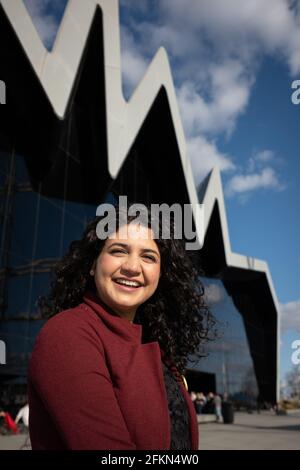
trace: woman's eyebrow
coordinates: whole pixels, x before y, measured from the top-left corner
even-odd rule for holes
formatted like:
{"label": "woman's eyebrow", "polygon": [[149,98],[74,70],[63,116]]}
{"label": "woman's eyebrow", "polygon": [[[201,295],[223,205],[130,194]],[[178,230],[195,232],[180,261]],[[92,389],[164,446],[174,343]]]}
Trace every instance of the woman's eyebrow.
{"label": "woman's eyebrow", "polygon": [[[129,245],[125,243],[116,242],[109,245],[109,249],[110,248],[117,245],[118,246],[122,246],[123,248],[127,248],[127,250],[130,246]],[[143,248],[142,247],[141,252],[152,252],[156,254],[157,256],[158,254],[159,253],[155,250],[148,248]]]}

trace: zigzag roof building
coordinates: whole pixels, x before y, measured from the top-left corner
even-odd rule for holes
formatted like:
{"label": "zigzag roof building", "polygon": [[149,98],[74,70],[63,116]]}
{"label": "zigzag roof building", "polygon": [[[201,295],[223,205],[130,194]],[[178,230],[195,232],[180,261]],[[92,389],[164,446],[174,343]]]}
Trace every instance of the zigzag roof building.
{"label": "zigzag roof building", "polygon": [[[220,340],[210,346],[210,356],[195,366],[190,364],[188,378],[190,389],[226,393],[238,401],[254,399],[258,395],[262,401],[276,403],[279,398],[279,308],[267,262],[235,253],[231,249],[221,178],[216,167],[196,189],[188,154],[167,54],[163,47],[158,50],[141,81],[128,101],[124,97],[122,89],[118,0],[69,0],[52,51],[45,49],[22,0],[0,0],[0,78],[6,86],[6,105],[1,107],[0,146],[2,218],[0,280],[1,323],[0,336],[7,344],[7,364],[0,369],[0,378],[6,391],[13,389],[21,392],[25,381],[27,363],[35,337],[42,324],[36,312],[36,299],[49,286],[49,271],[66,250],[71,240],[79,237],[87,221],[95,215],[96,206],[114,196],[127,195],[130,200],[147,203],[190,204],[194,207],[200,202],[205,206],[204,245],[199,252],[199,262],[204,272],[204,283],[216,285],[222,292],[223,301],[215,308],[221,323],[230,323]],[[202,228],[194,216],[197,233],[200,238]],[[0,398],[4,404],[6,395]]]}

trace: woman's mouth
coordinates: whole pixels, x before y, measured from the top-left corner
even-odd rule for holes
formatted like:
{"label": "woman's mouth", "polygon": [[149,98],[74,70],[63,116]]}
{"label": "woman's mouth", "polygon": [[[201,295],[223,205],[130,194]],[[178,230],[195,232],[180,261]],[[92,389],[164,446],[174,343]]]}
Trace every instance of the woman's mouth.
{"label": "woman's mouth", "polygon": [[120,289],[128,292],[135,291],[143,287],[143,285],[139,283],[131,281],[127,281],[122,279],[113,279],[114,284]]}

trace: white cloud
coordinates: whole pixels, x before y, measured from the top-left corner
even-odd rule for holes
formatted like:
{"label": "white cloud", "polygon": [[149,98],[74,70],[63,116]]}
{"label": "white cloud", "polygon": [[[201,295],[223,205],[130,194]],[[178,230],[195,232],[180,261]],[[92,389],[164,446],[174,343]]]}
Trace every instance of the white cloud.
{"label": "white cloud", "polygon": [[261,162],[268,162],[274,159],[274,152],[270,150],[266,149],[256,153],[254,156],[254,159]]}
{"label": "white cloud", "polygon": [[238,54],[241,59],[248,59],[261,52],[280,55],[285,58],[293,75],[300,71],[300,39],[299,16],[295,10],[290,8],[288,0],[248,0],[244,2],[237,0],[184,0],[163,0],[161,7],[167,19],[179,26],[181,22],[186,28],[195,29],[213,44],[219,55]]}
{"label": "white cloud", "polygon": [[280,159],[275,158],[275,154],[272,150],[268,149],[265,149],[254,153],[254,155],[248,159],[247,169],[247,173],[252,173],[256,171],[254,170],[261,170],[265,167],[263,166],[267,163],[270,164],[270,162],[274,163],[278,161]]}
{"label": "white cloud", "polygon": [[220,302],[225,298],[224,291],[219,285],[215,284],[206,284],[204,290],[204,298],[206,303],[210,306],[212,305]]}
{"label": "white cloud", "polygon": [[281,319],[281,330],[283,334],[289,330],[300,332],[300,300],[293,301],[280,305]]}
{"label": "white cloud", "polygon": [[181,112],[184,127],[187,135],[195,135],[200,133],[211,134],[218,134],[222,132],[231,133],[235,125],[236,120],[239,115],[243,113],[248,103],[251,80],[243,75],[243,69],[237,61],[230,60],[218,65],[213,64],[209,66],[208,74],[212,89],[212,98],[206,100],[201,96],[201,92],[197,91],[196,84],[189,81],[184,81],[177,91],[179,107]]}
{"label": "white cloud", "polygon": [[201,136],[196,136],[188,139],[187,144],[187,148],[188,154],[191,160],[191,163],[195,180],[196,183],[202,180],[214,166],[218,166],[221,171],[227,171],[235,169],[235,165],[230,156],[223,154],[219,152],[216,146],[213,142],[209,142],[205,137]]}
{"label": "white cloud", "polygon": [[258,173],[248,174],[238,174],[233,176],[228,182],[225,189],[225,194],[229,197],[242,193],[253,191],[259,189],[266,188],[270,188],[279,191],[284,189],[284,185],[280,182],[276,174],[275,170],[270,167],[265,167],[262,171]]}
{"label": "white cloud", "polygon": [[142,78],[149,64],[143,56],[136,45],[132,34],[128,28],[122,26],[121,33],[123,49],[122,58],[121,57],[122,65],[123,81],[125,94],[128,98],[129,93],[133,90],[136,85]]}

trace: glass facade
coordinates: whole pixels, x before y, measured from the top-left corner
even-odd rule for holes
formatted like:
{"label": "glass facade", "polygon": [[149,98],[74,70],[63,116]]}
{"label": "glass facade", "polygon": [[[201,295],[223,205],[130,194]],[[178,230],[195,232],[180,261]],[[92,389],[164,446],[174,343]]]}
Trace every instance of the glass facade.
{"label": "glass facade", "polygon": [[87,223],[95,214],[96,206],[51,198],[33,190],[30,180],[30,175],[23,156],[14,152],[13,147],[11,152],[5,151],[0,152],[0,202],[2,223],[0,233],[1,249],[1,314],[0,335],[6,346],[6,365],[1,366],[1,372],[2,384],[26,384],[26,377],[28,360],[37,334],[43,323],[39,316],[37,305],[38,297],[46,293],[49,287],[51,269],[60,257],[64,254],[72,240],[80,237]]}
{"label": "glass facade", "polygon": [[[256,401],[258,394],[258,389],[256,377],[243,317],[237,309],[220,280],[205,278],[201,279],[207,291],[207,302],[216,320],[217,339],[207,344],[205,348],[207,352],[207,356],[202,358],[197,364],[190,367],[194,379],[192,385],[197,391],[206,393],[212,391],[225,395],[237,402],[251,402]],[[215,390],[211,390],[207,389],[207,381],[212,373],[215,378]],[[196,371],[202,372],[198,376],[198,381]]]}
{"label": "glass facade", "polygon": [[6,364],[0,366],[0,405],[6,408],[23,401],[26,393],[26,379],[28,362],[35,339],[43,323],[37,307],[37,298],[48,291],[52,268],[66,251],[71,241],[80,237],[88,221],[95,216],[97,205],[106,200],[111,180],[107,170],[105,108],[102,50],[102,23],[100,11],[96,15],[82,63],[83,68],[76,83],[63,120],[57,118],[5,15],[0,6],[0,44],[6,44],[0,50],[1,74],[7,86],[7,105],[0,108],[0,194],[1,220],[0,236],[1,248],[0,271],[0,339],[6,343]]}

